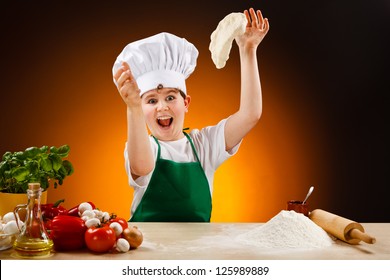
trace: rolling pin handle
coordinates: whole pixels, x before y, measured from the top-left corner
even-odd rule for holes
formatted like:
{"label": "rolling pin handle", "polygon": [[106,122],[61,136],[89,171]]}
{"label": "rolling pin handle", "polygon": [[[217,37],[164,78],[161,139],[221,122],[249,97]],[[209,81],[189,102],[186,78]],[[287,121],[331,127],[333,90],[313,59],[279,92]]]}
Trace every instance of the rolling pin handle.
{"label": "rolling pin handle", "polygon": [[352,229],[349,233],[349,236],[354,239],[359,239],[369,244],[374,244],[376,241],[377,240],[373,237],[363,232],[358,229],[354,228],[356,229]]}

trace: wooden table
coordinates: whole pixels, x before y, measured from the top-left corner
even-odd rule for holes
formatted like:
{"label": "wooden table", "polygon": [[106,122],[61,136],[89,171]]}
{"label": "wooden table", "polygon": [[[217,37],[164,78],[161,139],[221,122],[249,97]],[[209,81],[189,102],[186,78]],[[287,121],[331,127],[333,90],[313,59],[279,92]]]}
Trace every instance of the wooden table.
{"label": "wooden table", "polygon": [[[288,260],[292,259],[301,260],[390,260],[390,223],[362,223],[364,229],[378,241],[374,244],[367,244],[363,242],[357,245],[350,245],[339,240],[329,247],[317,249],[277,249],[263,248],[237,243],[235,237],[261,225],[257,223],[135,223],[144,234],[144,243],[138,248],[125,253],[116,253],[94,254],[86,250],[67,252],[55,252],[47,259],[68,260],[102,260],[106,259],[115,260],[260,260]],[[15,259],[13,248],[0,252],[0,260]]]}

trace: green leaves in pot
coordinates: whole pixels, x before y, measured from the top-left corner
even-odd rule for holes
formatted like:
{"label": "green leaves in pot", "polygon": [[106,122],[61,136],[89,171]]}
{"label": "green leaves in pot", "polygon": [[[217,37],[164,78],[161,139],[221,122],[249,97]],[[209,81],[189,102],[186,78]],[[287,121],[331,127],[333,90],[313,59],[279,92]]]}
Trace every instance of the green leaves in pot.
{"label": "green leaves in pot", "polygon": [[49,148],[48,146],[36,147],[30,147],[24,150],[26,151],[11,152],[7,152],[4,154],[0,163],[0,192],[11,193],[26,193],[29,182],[39,182],[43,190],[46,190],[49,186],[49,180],[54,181],[54,187],[56,187],[63,184],[63,180],[74,172],[74,168],[70,161],[65,159],[69,154],[71,148],[67,145],[62,146],[58,147],[53,146]]}

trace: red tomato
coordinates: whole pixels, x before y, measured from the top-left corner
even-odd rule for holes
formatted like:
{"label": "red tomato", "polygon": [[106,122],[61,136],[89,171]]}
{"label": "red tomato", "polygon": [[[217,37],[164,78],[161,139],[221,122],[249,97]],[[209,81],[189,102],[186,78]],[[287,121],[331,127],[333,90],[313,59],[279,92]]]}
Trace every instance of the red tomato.
{"label": "red tomato", "polygon": [[110,223],[117,222],[121,225],[123,230],[127,228],[128,228],[128,223],[126,219],[119,217],[114,217],[116,218],[110,219]]}
{"label": "red tomato", "polygon": [[105,227],[92,227],[88,229],[85,233],[85,242],[89,250],[99,253],[102,253],[107,252],[114,247],[114,246],[116,242],[116,236],[115,231],[111,228],[107,226],[103,226]]}

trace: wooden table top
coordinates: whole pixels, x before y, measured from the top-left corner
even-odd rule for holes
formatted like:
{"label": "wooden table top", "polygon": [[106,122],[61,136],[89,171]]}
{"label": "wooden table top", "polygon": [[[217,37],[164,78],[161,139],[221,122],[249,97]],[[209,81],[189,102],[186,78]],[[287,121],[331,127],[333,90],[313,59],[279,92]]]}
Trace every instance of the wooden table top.
{"label": "wooden table top", "polygon": [[[362,223],[366,232],[377,239],[375,244],[368,244],[361,242],[357,245],[351,245],[337,239],[330,247],[309,249],[291,248],[263,248],[238,242],[236,236],[242,234],[262,225],[258,223],[132,223],[138,226],[144,236],[144,241],[140,247],[125,253],[115,253],[95,254],[85,250],[66,252],[55,252],[46,259],[69,260],[79,259],[84,260],[106,259],[115,260],[175,260],[248,260],[252,259],[283,260],[295,259],[300,260],[390,260],[390,223]],[[0,251],[0,259],[16,259],[13,249]]]}

